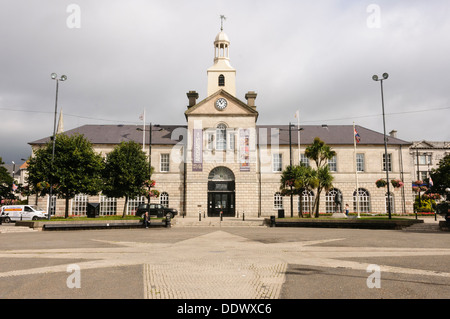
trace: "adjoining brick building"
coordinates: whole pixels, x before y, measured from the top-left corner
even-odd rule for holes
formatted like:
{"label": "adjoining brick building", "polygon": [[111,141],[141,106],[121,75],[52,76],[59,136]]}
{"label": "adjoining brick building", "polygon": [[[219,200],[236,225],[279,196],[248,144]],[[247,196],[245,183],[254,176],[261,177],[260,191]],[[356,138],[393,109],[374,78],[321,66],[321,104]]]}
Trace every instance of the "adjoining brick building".
{"label": "adjoining brick building", "polygon": [[[257,92],[249,91],[245,96],[245,102],[236,97],[236,70],[230,65],[229,54],[230,41],[222,30],[214,41],[214,65],[208,69],[208,96],[198,102],[198,93],[192,90],[187,93],[188,106],[184,109],[186,120],[184,125],[160,125],[151,127],[151,162],[155,170],[152,178],[161,194],[160,198],[152,200],[176,209],[187,216],[198,216],[199,211],[211,217],[241,215],[252,217],[273,215],[283,207],[288,217],[291,211],[291,199],[280,195],[280,178],[282,170],[291,163],[313,165],[304,155],[305,148],[318,136],[336,151],[336,156],[328,163],[334,177],[333,189],[321,194],[320,212],[334,212],[333,200],[337,191],[343,195],[343,204],[349,203],[351,212],[356,211],[359,203],[359,212],[386,213],[387,188],[376,188],[375,180],[386,177],[386,165],[391,179],[401,179],[406,185],[411,185],[413,178],[413,165],[409,150],[411,143],[390,135],[387,144],[388,156],[385,160],[384,135],[360,126],[355,127],[362,139],[354,148],[354,124],[329,126],[303,125],[299,135],[296,126],[282,125],[257,125],[259,110],[256,105]],[[142,134],[136,125],[85,125],[68,131],[64,134],[82,134],[93,144],[96,151],[104,156],[122,141],[134,141],[142,144]],[[125,199],[108,198],[101,195],[88,197],[82,194],[71,200],[70,215],[85,215],[87,202],[101,202],[100,215],[121,214]],[[391,206],[394,213],[411,213],[413,209],[413,196],[411,187],[391,188]],[[131,215],[143,198],[129,200],[127,211]],[[299,196],[293,196],[292,214],[297,217],[299,210]],[[56,215],[63,215],[65,201],[57,199],[56,204]],[[51,138],[45,138],[30,143],[33,150],[44,145]],[[303,195],[306,203],[315,197],[312,191]],[[39,205],[47,207],[48,198],[39,198]],[[148,154],[150,146],[147,140],[144,148]],[[304,205],[303,211],[309,211],[309,205]]]}

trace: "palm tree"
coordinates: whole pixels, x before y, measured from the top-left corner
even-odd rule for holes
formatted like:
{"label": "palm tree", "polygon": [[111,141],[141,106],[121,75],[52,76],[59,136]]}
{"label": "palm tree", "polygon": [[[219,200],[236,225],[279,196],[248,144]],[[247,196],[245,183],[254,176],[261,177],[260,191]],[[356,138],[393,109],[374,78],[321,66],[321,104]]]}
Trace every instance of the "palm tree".
{"label": "palm tree", "polygon": [[317,186],[317,180],[316,173],[311,167],[307,167],[303,164],[294,166],[288,166],[282,173],[280,183],[280,189],[282,195],[293,195],[297,194],[300,195],[300,206],[299,217],[300,213],[303,218],[302,211],[303,213],[303,198],[302,194],[304,190],[310,190]]}
{"label": "palm tree", "polygon": [[320,194],[324,188],[327,190],[332,188],[333,177],[330,172],[328,166],[328,160],[332,159],[336,155],[335,151],[331,149],[331,147],[325,144],[326,143],[319,138],[317,136],[314,140],[312,145],[308,146],[305,150],[305,155],[316,163],[316,175],[317,181],[315,182],[316,188],[316,197],[314,203],[313,211],[315,211],[315,217],[319,217],[319,212]]}

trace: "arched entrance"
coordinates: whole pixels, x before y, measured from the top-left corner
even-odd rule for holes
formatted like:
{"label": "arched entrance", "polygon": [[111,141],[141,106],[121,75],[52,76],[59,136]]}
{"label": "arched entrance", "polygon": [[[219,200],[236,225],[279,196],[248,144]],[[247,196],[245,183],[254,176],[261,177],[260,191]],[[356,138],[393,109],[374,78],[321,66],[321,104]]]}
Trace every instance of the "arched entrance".
{"label": "arched entrance", "polygon": [[222,216],[227,217],[235,217],[235,178],[233,172],[229,169],[225,167],[215,167],[210,173],[208,177],[208,217],[220,217],[220,213],[222,212]]}

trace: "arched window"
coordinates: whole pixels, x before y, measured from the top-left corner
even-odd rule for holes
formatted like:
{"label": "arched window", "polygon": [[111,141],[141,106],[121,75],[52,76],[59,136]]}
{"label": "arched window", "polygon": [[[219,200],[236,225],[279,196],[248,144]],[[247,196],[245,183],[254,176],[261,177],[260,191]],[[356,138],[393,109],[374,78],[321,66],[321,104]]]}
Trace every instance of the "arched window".
{"label": "arched window", "polygon": [[219,150],[226,150],[227,140],[227,132],[226,130],[227,128],[225,124],[219,124],[216,129],[216,149]]}
{"label": "arched window", "polygon": [[[353,208],[355,212],[358,212],[358,204],[359,204],[359,212],[370,212],[370,196],[369,192],[365,189],[361,188],[359,188],[358,193],[358,197],[357,199],[357,194],[356,190],[353,194]],[[358,203],[358,199],[359,199],[359,203]]]}
{"label": "arched window", "polygon": [[160,204],[164,206],[165,207],[169,207],[169,194],[166,192],[162,192],[160,195]]}
{"label": "arched window", "polygon": [[234,173],[228,168],[226,167],[220,166],[215,168],[209,173],[208,180],[211,181],[234,181],[235,179]]}
{"label": "arched window", "polygon": [[283,197],[282,197],[280,192],[276,192],[274,195],[274,209],[282,209],[283,207]]}
{"label": "arched window", "polygon": [[[390,201],[391,214],[392,212],[393,214],[395,207],[394,195],[391,191],[389,195]],[[386,193],[385,196],[385,212],[387,213],[389,212],[388,207],[389,200],[388,197],[388,193]]]}
{"label": "arched window", "polygon": [[[326,213],[334,213],[336,209],[335,204],[335,195],[342,192],[338,189],[334,188],[326,193]],[[342,203],[343,205],[345,204],[343,203]]]}
{"label": "arched window", "polygon": [[[302,193],[302,204],[303,206],[302,213],[311,213],[313,208],[314,198],[314,193],[311,191],[304,190]],[[300,196],[298,196],[298,211],[300,212],[301,209],[300,204]]]}
{"label": "arched window", "polygon": [[218,86],[225,86],[225,78],[223,74],[221,74],[220,76],[219,74],[218,81]]}

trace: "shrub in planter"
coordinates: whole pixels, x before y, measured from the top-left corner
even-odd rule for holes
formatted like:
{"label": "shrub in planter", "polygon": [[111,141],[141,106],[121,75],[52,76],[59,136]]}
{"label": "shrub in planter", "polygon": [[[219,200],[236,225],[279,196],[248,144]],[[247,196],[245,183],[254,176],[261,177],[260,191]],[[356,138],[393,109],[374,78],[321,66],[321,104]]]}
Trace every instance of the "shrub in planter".
{"label": "shrub in planter", "polygon": [[393,179],[392,178],[391,183],[394,188],[400,188],[404,186],[404,183],[399,179]]}
{"label": "shrub in planter", "polygon": [[387,182],[383,179],[378,179],[375,183],[378,188],[385,187],[387,184]]}

